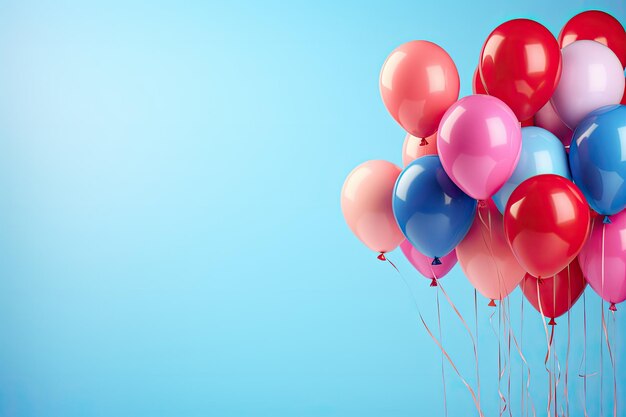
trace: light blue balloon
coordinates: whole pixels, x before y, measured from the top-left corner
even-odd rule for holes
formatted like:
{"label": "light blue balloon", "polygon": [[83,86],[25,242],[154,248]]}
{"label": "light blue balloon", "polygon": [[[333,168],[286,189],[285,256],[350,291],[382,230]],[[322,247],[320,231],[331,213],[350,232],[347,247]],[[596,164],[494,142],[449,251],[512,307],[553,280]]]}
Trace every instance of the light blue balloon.
{"label": "light blue balloon", "polygon": [[549,131],[538,127],[522,127],[522,146],[519,161],[513,173],[509,179],[492,198],[499,211],[503,213],[510,196],[520,183],[529,178],[543,174],[555,174],[571,180],[571,176],[566,151],[561,141]]}

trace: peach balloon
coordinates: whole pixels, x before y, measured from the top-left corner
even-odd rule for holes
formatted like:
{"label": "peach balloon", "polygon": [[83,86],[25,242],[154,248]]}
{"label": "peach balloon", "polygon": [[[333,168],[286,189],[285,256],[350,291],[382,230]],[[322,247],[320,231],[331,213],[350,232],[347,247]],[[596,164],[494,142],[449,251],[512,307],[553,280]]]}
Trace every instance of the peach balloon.
{"label": "peach balloon", "polygon": [[426,138],[420,138],[407,134],[404,141],[402,152],[402,161],[404,166],[408,165],[417,158],[427,155],[437,155],[437,134],[436,133]]}
{"label": "peach balloon", "polygon": [[519,264],[505,239],[503,217],[492,201],[487,199],[485,207],[479,207],[473,224],[465,238],[456,248],[457,258],[466,276],[472,285],[484,296],[493,300],[499,300],[505,297],[515,289],[526,273]]}
{"label": "peach balloon", "polygon": [[341,193],[341,208],[346,221],[353,233],[368,247],[375,252],[384,253],[389,252],[396,248],[405,238],[397,224],[392,209],[392,199],[395,183],[401,171],[399,167],[389,162],[381,160],[372,160],[364,163],[355,168],[348,176],[344,183]]}

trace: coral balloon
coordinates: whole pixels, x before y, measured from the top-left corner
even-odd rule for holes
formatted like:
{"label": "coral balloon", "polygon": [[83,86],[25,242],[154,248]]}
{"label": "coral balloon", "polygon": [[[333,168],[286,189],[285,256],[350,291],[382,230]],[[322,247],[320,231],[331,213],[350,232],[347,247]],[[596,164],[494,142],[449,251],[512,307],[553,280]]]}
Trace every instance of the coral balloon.
{"label": "coral balloon", "polygon": [[507,240],[521,266],[530,274],[539,278],[551,277],[566,267],[578,254],[589,236],[590,224],[590,211],[580,190],[570,181],[558,175],[545,174],[529,178],[523,182],[514,190],[509,199],[504,214],[504,224]]}
{"label": "coral balloon", "polygon": [[485,206],[479,207],[473,223],[467,235],[456,248],[457,257],[466,277],[475,288],[484,296],[492,300],[500,300],[514,290],[526,273],[515,257],[506,240],[504,232],[503,218],[492,201],[487,201]]}
{"label": "coral balloon", "polygon": [[504,23],[497,27],[488,37],[482,49],[479,67],[482,80],[486,90],[490,95],[500,98],[511,108],[520,121],[529,120],[550,99],[559,81],[561,70],[561,55],[559,46],[557,41],[548,29],[536,22],[528,19],[516,19]]}
{"label": "coral balloon", "polygon": [[437,280],[443,277],[456,265],[457,261],[456,252],[453,250],[448,254],[440,258],[441,264],[432,265],[432,258],[428,257],[420,252],[407,240],[406,240],[400,244],[400,248],[405,256],[418,272],[426,278],[431,280],[431,286],[437,286]]}
{"label": "coral balloon", "polygon": [[473,83],[472,88],[473,94],[482,94],[486,95],[488,94],[484,86],[481,78],[480,77],[479,68],[477,67],[474,72],[473,77]]}
{"label": "coral balloon", "polygon": [[406,166],[419,157],[427,155],[437,155],[437,136],[436,133],[426,138],[418,138],[409,134],[406,135],[402,151],[402,157],[403,165]]}
{"label": "coral balloon", "polygon": [[612,303],[611,309],[615,309],[614,304],[620,303],[626,300],[626,245],[624,245],[624,236],[626,236],[626,212],[623,211],[611,217],[611,223],[605,224],[599,219],[595,219],[590,238],[583,248],[578,258],[583,272],[592,289],[606,301]]}
{"label": "coral balloon", "polygon": [[591,40],[601,43],[611,49],[621,62],[622,67],[626,67],[626,36],[623,27],[619,21],[609,14],[596,10],[590,10],[581,13],[575,16],[566,23],[559,35],[558,39],[561,49],[576,41],[581,40]]}
{"label": "coral balloon", "polygon": [[519,161],[512,175],[493,197],[493,200],[500,212],[503,213],[507,202],[512,192],[525,180],[531,177],[542,174],[554,174],[559,175],[571,180],[571,176],[566,152],[560,141],[552,134],[546,130],[538,127],[531,126],[522,128],[522,148]]}
{"label": "coral balloon", "polygon": [[444,113],[458,98],[460,83],[457,69],[452,59],[442,48],[435,44],[427,41],[420,40],[406,43],[394,50],[385,61],[380,74],[380,90],[383,101],[387,109],[394,119],[409,133],[420,138],[429,136],[436,132],[440,120]]}
{"label": "coral balloon", "polygon": [[573,180],[583,193],[590,206],[597,212],[603,215],[612,215],[626,209],[626,106],[614,105],[598,109],[588,114],[580,123],[574,133],[570,149],[569,159]]}
{"label": "coral balloon", "polygon": [[397,222],[406,237],[416,249],[420,252],[433,259],[433,265],[437,265],[442,257],[451,252],[465,236],[471,225],[475,211],[476,201],[465,194],[450,180],[443,169],[437,156],[430,155],[418,158],[403,170],[396,183],[393,199],[393,211]]}
{"label": "coral balloon", "polygon": [[536,126],[547,130],[557,137],[568,150],[569,148],[573,132],[570,128],[565,125],[556,112],[550,102],[547,102],[535,115],[534,120]]}
{"label": "coral balloon", "polygon": [[547,317],[551,319],[548,325],[556,325],[554,319],[562,315],[571,309],[583,293],[587,285],[577,259],[574,259],[568,266],[558,273],[551,279],[543,279],[539,280],[530,274],[526,274],[520,286],[526,298],[533,306],[537,311],[542,312]]}
{"label": "coral balloon", "polygon": [[590,112],[606,105],[619,104],[623,96],[625,84],[624,70],[617,56],[607,47],[595,41],[583,40],[572,43],[562,50],[563,64],[561,79],[551,99],[552,105],[562,121],[571,129],[575,129],[579,122]]}
{"label": "coral balloon", "polygon": [[494,97],[485,95],[472,95],[461,99],[449,108],[442,119],[438,133],[437,145],[442,164],[450,178],[467,194],[476,199],[483,200],[492,196],[510,177],[518,161],[521,148],[521,130],[519,122],[511,110],[500,100]]}
{"label": "coral balloon", "polygon": [[361,164],[350,173],[344,183],[341,193],[341,208],[346,221],[352,231],[367,247],[376,252],[385,253],[393,250],[405,239],[395,221],[392,208],[392,198],[395,183],[401,171],[399,167],[389,162],[380,160],[373,160]]}

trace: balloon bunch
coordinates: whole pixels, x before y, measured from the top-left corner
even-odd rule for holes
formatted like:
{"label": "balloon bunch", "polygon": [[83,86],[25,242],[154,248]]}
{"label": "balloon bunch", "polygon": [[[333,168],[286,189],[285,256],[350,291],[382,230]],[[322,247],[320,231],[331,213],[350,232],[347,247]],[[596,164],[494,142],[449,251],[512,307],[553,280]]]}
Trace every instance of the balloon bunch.
{"label": "balloon bunch", "polygon": [[368,161],[353,170],[344,183],[341,200],[343,213],[351,230],[382,259],[399,245],[410,263],[435,285],[458,261],[470,283],[492,302],[503,299],[519,286],[530,303],[552,320],[568,311],[585,289],[587,282],[613,309],[626,298],[626,217],[626,106],[621,105],[625,97],[626,34],[621,24],[607,13],[587,10],[569,20],[556,39],[544,25],[530,19],[515,19],[499,25],[485,40],[473,78],[473,94],[459,99],[460,78],[452,57],[436,44],[424,40],[407,42],[390,53],[380,72],[380,93],[388,112],[407,133],[402,152],[404,170],[387,161]]}

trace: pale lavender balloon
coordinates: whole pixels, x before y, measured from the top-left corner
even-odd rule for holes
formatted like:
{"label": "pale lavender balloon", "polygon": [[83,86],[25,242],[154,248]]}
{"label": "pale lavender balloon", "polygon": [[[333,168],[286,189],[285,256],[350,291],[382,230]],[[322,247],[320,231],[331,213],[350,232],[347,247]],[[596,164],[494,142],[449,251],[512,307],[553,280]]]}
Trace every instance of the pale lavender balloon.
{"label": "pale lavender balloon", "polygon": [[428,279],[432,279],[431,286],[436,286],[436,280],[446,275],[457,263],[457,258],[455,250],[440,258],[441,264],[439,265],[432,265],[433,258],[428,257],[420,252],[407,240],[400,243],[400,247],[405,256],[409,261],[417,270],[421,274]]}
{"label": "pale lavender balloon", "polygon": [[493,196],[510,177],[516,167],[520,154],[522,141],[520,124],[512,110],[502,101],[497,98],[486,95],[470,95],[454,103],[444,115],[439,126],[437,144],[442,166],[452,181],[468,195],[478,200],[485,200]]}
{"label": "pale lavender balloon", "polygon": [[575,129],[579,122],[590,112],[606,105],[619,104],[624,93],[624,87],[625,81],[623,68],[619,59],[609,48],[602,44],[591,40],[582,40],[574,42],[562,49],[562,71],[559,83],[551,99],[554,108],[562,121],[571,129]]}
{"label": "pale lavender balloon", "polygon": [[[601,217],[596,217],[590,237],[578,256],[579,262],[584,276],[595,292],[608,302],[616,304],[626,300],[626,210],[609,217],[612,223],[604,224]],[[603,234],[604,236],[604,257],[603,254]],[[604,269],[604,277],[602,273]]]}
{"label": "pale lavender balloon", "polygon": [[535,114],[534,119],[535,126],[540,127],[547,130],[556,136],[563,144],[567,148],[569,148],[573,133],[571,129],[566,126],[555,111],[550,101],[549,101]]}

